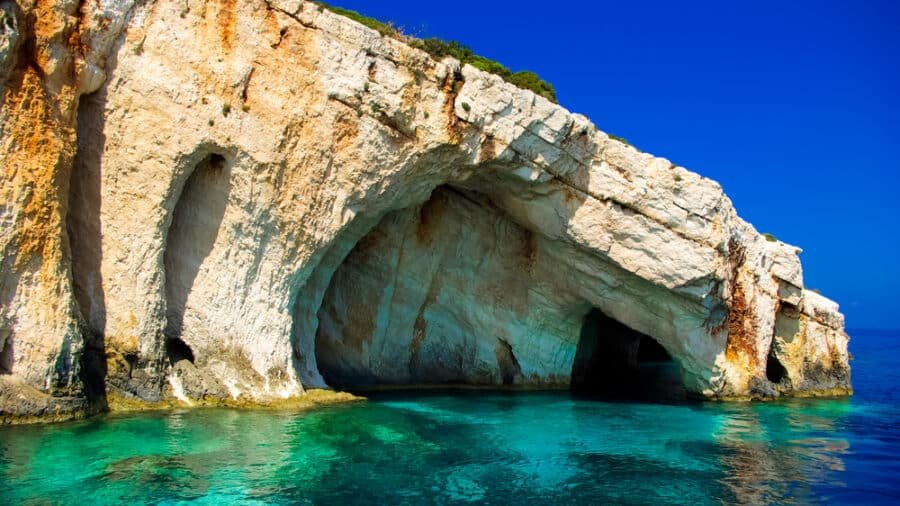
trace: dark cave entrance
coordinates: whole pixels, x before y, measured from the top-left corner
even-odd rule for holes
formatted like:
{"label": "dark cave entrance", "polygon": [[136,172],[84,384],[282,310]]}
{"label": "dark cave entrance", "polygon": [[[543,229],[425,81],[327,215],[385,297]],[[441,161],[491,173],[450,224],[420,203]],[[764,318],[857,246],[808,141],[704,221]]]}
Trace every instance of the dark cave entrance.
{"label": "dark cave entrance", "polygon": [[787,374],[787,370],[786,369],[776,356],[773,343],[769,353],[766,365],[766,376],[769,381],[776,384],[781,383],[785,378]]}
{"label": "dark cave entrance", "polygon": [[166,352],[170,362],[173,366],[181,360],[186,360],[194,364],[194,354],[192,349],[180,338],[169,338],[166,342]]}
{"label": "dark cave entrance", "polygon": [[10,334],[6,339],[0,351],[0,375],[7,375],[12,374],[14,359],[13,342],[13,338]]}
{"label": "dark cave entrance", "polygon": [[676,364],[666,350],[653,338],[632,329],[594,308],[585,317],[572,370],[571,389],[575,393],[606,399],[657,402],[672,402],[686,399],[687,395]]}

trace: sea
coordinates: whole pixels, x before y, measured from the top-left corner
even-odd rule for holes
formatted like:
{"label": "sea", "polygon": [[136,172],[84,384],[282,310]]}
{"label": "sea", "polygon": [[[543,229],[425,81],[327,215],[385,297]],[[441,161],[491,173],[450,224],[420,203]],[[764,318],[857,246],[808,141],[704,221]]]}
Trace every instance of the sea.
{"label": "sea", "polygon": [[368,394],[368,401],[298,412],[203,409],[104,415],[81,421],[43,425],[0,427],[0,504],[504,504],[900,504],[900,331],[850,331],[854,395],[849,398],[726,403],[693,401],[607,399],[579,396],[564,391],[534,392],[467,390],[392,391]]}

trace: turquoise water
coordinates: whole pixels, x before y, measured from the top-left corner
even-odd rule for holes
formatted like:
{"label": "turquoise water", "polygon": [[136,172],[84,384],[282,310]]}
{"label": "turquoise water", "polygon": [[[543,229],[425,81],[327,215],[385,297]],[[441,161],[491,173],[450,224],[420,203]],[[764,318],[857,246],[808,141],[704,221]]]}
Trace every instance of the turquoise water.
{"label": "turquoise water", "polygon": [[811,503],[871,503],[900,501],[900,414],[897,404],[900,385],[900,334],[856,334],[852,346],[856,395],[853,399],[741,404],[687,403],[668,405],[598,401],[575,398],[566,393],[433,392],[421,394],[383,393],[364,403],[298,413],[201,410],[105,417],[62,425],[0,428],[0,504],[37,503],[103,504],[129,502],[223,504],[313,503],[318,504],[377,503],[626,503],[630,504]]}

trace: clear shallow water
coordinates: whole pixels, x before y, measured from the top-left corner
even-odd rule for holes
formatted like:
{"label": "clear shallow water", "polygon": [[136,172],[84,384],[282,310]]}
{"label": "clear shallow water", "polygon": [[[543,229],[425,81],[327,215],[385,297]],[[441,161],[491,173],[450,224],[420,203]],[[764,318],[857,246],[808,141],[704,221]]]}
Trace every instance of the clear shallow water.
{"label": "clear shallow water", "polygon": [[851,399],[742,404],[695,403],[672,405],[603,402],[574,398],[566,393],[435,392],[416,395],[397,393],[381,394],[366,403],[293,413],[204,410],[105,417],[62,425],[0,428],[0,504],[35,503],[174,503],[191,500],[201,504],[346,503],[609,503],[849,503],[866,504],[900,502],[900,366],[900,333],[856,333],[852,343],[855,396]]}

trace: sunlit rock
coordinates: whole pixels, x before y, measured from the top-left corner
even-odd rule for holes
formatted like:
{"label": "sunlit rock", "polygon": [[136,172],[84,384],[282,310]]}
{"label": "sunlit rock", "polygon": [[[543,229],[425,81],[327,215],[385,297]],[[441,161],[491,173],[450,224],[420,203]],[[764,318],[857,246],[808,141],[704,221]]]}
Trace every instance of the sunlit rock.
{"label": "sunlit rock", "polygon": [[485,385],[568,386],[586,317],[594,310],[661,345],[677,364],[687,390],[713,399],[850,393],[847,338],[837,305],[804,289],[797,248],[764,238],[739,217],[717,183],[612,139],[583,117],[451,58],[437,63],[426,54],[308,2],[117,2],[3,4],[4,27],[0,37],[0,69],[4,76],[0,151],[6,176],[0,186],[0,374],[4,413],[16,414],[18,390],[103,405],[105,394],[152,401],[182,396],[255,402],[295,397],[336,377],[338,384],[460,383]]}

